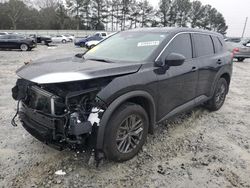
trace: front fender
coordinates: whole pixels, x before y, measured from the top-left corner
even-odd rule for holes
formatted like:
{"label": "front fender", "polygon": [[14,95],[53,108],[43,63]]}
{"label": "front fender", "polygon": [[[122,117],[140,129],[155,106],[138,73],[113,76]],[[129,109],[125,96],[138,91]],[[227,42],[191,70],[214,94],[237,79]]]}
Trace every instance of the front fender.
{"label": "front fender", "polygon": [[96,147],[97,150],[102,150],[103,148],[105,132],[108,122],[110,118],[116,109],[123,103],[129,99],[135,97],[143,97],[147,99],[149,101],[150,105],[150,117],[151,115],[150,121],[151,119],[150,123],[154,128],[155,123],[156,111],[154,100],[152,96],[148,93],[144,91],[140,90],[136,90],[138,91],[132,91],[125,94],[119,97],[112,102],[105,111],[101,119],[98,130],[97,134]]}

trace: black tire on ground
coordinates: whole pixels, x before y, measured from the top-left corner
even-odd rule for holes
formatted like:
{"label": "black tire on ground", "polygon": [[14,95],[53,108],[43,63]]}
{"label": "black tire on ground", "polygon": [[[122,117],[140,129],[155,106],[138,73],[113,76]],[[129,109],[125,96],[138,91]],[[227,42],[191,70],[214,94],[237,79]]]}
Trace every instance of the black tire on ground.
{"label": "black tire on ground", "polygon": [[29,50],[29,46],[26,44],[21,44],[20,46],[20,50],[23,51],[28,51]]}
{"label": "black tire on ground", "polygon": [[132,103],[125,103],[119,107],[114,113],[108,123],[105,132],[104,147],[104,151],[108,159],[113,161],[120,162],[128,160],[134,157],[140,150],[144,144],[146,140],[148,132],[149,124],[148,116],[145,110],[139,105]]}
{"label": "black tire on ground", "polygon": [[94,48],[96,45],[92,45],[88,48],[90,49]]}
{"label": "black tire on ground", "polygon": [[238,62],[243,62],[245,59],[246,58],[237,58]]}
{"label": "black tire on ground", "polygon": [[81,43],[80,46],[81,47],[85,47],[85,45]]}
{"label": "black tire on ground", "polygon": [[229,87],[227,82],[224,78],[220,78],[218,82],[217,83],[214,93],[213,97],[210,99],[206,105],[207,108],[211,111],[216,111],[220,109],[223,105],[228,91],[228,87]]}
{"label": "black tire on ground", "polygon": [[62,43],[66,43],[66,40],[64,39],[63,38]]}

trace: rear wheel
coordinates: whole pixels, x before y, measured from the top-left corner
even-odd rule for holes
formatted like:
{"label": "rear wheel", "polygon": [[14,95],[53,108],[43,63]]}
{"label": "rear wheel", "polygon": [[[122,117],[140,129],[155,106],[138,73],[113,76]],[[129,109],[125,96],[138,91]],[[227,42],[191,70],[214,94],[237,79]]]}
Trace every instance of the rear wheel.
{"label": "rear wheel", "polygon": [[105,137],[104,146],[105,153],[108,159],[119,162],[125,161],[130,159],[134,157],[139,151],[142,147],[146,140],[149,126],[149,122],[147,114],[143,108],[139,105],[131,103],[125,103],[117,109],[115,113],[112,116],[107,126],[106,131]]}
{"label": "rear wheel", "polygon": [[28,51],[29,49],[29,48],[27,44],[21,44],[20,47],[21,50],[24,51]]}
{"label": "rear wheel", "polygon": [[238,62],[243,62],[245,59],[246,58],[237,58]]}
{"label": "rear wheel", "polygon": [[62,43],[66,43],[66,40],[64,39],[63,38]]}
{"label": "rear wheel", "polygon": [[228,89],[228,85],[227,81],[223,78],[220,78],[218,82],[217,83],[213,97],[209,100],[207,104],[207,108],[212,111],[216,111],[220,109],[223,105],[227,94]]}

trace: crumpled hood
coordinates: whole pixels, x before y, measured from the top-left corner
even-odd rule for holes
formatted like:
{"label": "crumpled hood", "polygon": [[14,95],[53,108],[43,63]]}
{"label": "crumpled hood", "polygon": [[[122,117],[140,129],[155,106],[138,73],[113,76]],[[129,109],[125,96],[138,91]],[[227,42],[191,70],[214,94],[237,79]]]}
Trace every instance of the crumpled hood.
{"label": "crumpled hood", "polygon": [[90,60],[85,60],[81,58],[74,57],[67,55],[65,56],[61,56],[57,58],[52,59],[47,57],[33,62],[23,66],[16,72],[18,76],[24,79],[40,84],[56,83],[65,82],[85,80],[104,77],[133,73],[137,72],[140,68],[142,64],[122,63],[109,63]]}

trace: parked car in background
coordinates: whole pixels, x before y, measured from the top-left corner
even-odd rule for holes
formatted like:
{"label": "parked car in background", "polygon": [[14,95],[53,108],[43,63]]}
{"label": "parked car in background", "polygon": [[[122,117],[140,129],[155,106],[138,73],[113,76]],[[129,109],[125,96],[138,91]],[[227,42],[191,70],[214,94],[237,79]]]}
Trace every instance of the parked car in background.
{"label": "parked car in background", "polygon": [[69,38],[70,42],[73,42],[75,39],[74,35],[70,34],[65,34],[64,36],[68,38]]}
{"label": "parked car in background", "polygon": [[239,61],[239,62],[243,62],[246,58],[250,58],[250,38],[246,38],[242,39],[239,43],[231,42],[226,42],[227,47],[229,51],[233,52],[233,57]]}
{"label": "parked car in background", "polygon": [[108,36],[107,32],[97,32],[93,35],[99,36],[103,38],[107,37]]}
{"label": "parked car in background", "polygon": [[52,40],[50,36],[40,35],[32,34],[28,36],[31,36],[29,37],[35,38],[37,43],[42,44],[49,45],[50,42],[51,44]]}
{"label": "parked car in background", "polygon": [[69,38],[63,35],[53,35],[51,39],[52,39],[52,42],[57,43],[66,43],[71,41]]}
{"label": "parked car in background", "polygon": [[90,49],[94,47],[99,43],[101,43],[99,42],[103,40],[97,41],[99,40],[92,40],[90,41],[89,41],[85,43],[85,47],[88,49]]}
{"label": "parked car in background", "polygon": [[37,38],[37,43],[45,44],[46,45],[50,45],[48,44],[52,42],[52,38],[49,36],[42,35],[38,35]]}
{"label": "parked car in background", "polygon": [[[232,74],[232,58],[231,53],[227,51],[222,35],[208,31],[184,28],[142,28],[121,32],[103,41],[95,48],[75,57],[66,56],[44,59],[24,66],[16,72],[20,78],[12,90],[12,97],[19,102],[21,108],[18,112],[23,127],[35,137],[44,143],[54,146],[59,149],[68,148],[81,148],[87,145],[94,153],[95,159],[99,161],[105,156],[109,159],[120,162],[131,159],[139,152],[146,141],[149,132],[153,134],[157,124],[164,122],[171,117],[177,114],[191,109],[199,105],[204,105],[211,111],[217,111],[222,107],[228,93]],[[13,119],[13,125],[17,125]]]}
{"label": "parked car in background", "polygon": [[240,37],[230,37],[223,39],[226,41],[224,42],[229,42],[238,43],[242,40],[241,39]]}
{"label": "parked car in background", "polygon": [[93,41],[100,41],[104,39],[103,37],[100,36],[102,35],[96,34],[85,38],[83,38],[77,41],[75,41],[75,45],[77,46],[84,47],[86,46],[86,42]]}
{"label": "parked car in background", "polygon": [[9,49],[19,49],[23,51],[29,51],[34,48],[36,47],[36,42],[34,38],[30,38],[23,36],[25,35],[8,34],[9,35],[4,35],[0,36],[0,48]]}

